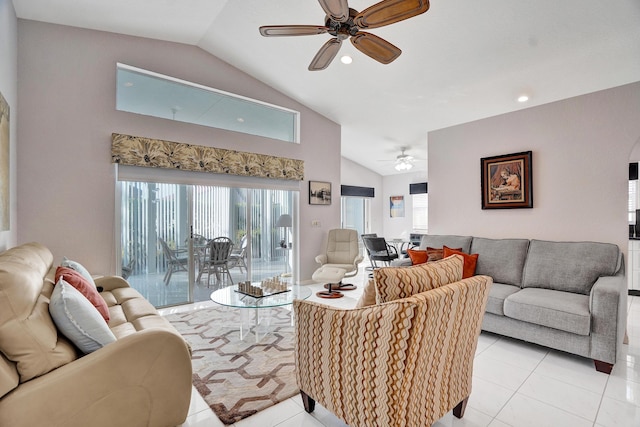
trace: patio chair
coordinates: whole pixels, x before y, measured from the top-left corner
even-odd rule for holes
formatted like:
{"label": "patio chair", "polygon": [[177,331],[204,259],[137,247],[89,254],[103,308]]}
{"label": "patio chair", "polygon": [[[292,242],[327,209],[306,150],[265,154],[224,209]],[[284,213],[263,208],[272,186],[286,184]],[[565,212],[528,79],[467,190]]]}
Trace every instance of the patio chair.
{"label": "patio chair", "polygon": [[229,237],[216,237],[209,242],[208,253],[200,269],[197,280],[199,282],[203,273],[207,271],[207,286],[211,285],[210,282],[211,273],[214,273],[216,278],[217,283],[219,283],[221,279],[221,274],[225,273],[233,286],[233,281],[229,270],[229,266],[231,261],[230,257],[233,247],[233,243]]}
{"label": "patio chair", "polygon": [[246,235],[242,237],[239,248],[232,250],[230,257],[229,268],[239,268],[241,273],[243,268],[247,271],[246,259],[247,239]]}
{"label": "patio chair", "polygon": [[170,248],[166,241],[160,237],[159,239],[167,264],[167,270],[163,279],[166,285],[168,285],[171,279],[172,274],[177,271],[187,271],[188,265],[188,252],[185,250],[178,250]]}

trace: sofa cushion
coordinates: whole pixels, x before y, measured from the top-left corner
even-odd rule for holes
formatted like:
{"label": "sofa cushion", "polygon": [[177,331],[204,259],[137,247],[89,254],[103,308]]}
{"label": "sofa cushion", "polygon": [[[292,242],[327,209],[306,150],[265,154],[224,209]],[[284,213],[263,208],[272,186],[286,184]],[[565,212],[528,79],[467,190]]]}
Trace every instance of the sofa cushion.
{"label": "sofa cushion", "polygon": [[71,285],[87,298],[100,314],[106,322],[109,322],[109,311],[107,305],[98,292],[95,283],[91,283],[81,274],[77,271],[67,267],[60,266],[56,270],[55,279],[58,284],[60,278],[63,278],[65,282]]}
{"label": "sofa cushion", "polygon": [[63,257],[61,264],[62,267],[66,267],[76,271],[82,275],[95,289],[96,285],[93,278],[87,269],[83,265],[76,261],[68,259],[67,257]]}
{"label": "sofa cushion", "polygon": [[9,249],[0,255],[0,349],[10,361],[15,362],[20,376],[20,382],[25,382],[68,363],[76,359],[76,348],[65,338],[59,334],[48,310],[49,298],[53,290],[53,282],[42,279],[48,274],[53,262],[53,256],[47,248],[37,243],[30,243]]}
{"label": "sofa cushion", "polygon": [[[444,251],[444,247],[439,248],[435,248],[427,247],[426,252],[428,256],[428,262],[431,261],[431,262],[440,260],[441,259],[445,258]],[[453,248],[453,250],[463,254],[462,249],[463,248]]]}
{"label": "sofa cushion", "polygon": [[139,292],[127,286],[126,282],[122,281],[125,286],[112,289],[107,291],[103,291],[101,294],[108,306],[111,319],[109,323],[109,327],[118,340],[126,336],[148,328],[157,328],[166,330],[173,333],[178,334],[175,328],[171,325],[167,319],[159,315],[157,311],[152,304],[143,297]]}
{"label": "sofa cushion", "polygon": [[589,335],[591,327],[589,305],[589,296],[575,293],[537,288],[526,288],[514,293],[506,298],[504,305],[504,315],[519,320],[580,335]]}
{"label": "sofa cushion", "polygon": [[476,270],[476,274],[481,275],[487,275],[493,277],[494,283],[499,283],[521,287],[524,266],[526,261],[529,244],[529,239],[496,239],[478,238],[474,237],[472,241],[470,253],[479,254]]}
{"label": "sofa cushion", "polygon": [[506,298],[515,293],[521,290],[519,287],[507,284],[497,283],[494,282],[490,290],[487,303],[486,310],[487,312],[502,316],[504,316],[504,302]]}
{"label": "sofa cushion", "polygon": [[444,245],[443,251],[444,257],[448,257],[455,254],[461,255],[463,258],[463,279],[471,277],[475,275],[476,267],[478,258],[478,254],[466,254],[460,251],[461,250],[452,249]]}
{"label": "sofa cushion", "polygon": [[584,242],[556,242],[531,240],[524,270],[522,287],[541,288],[584,294],[589,294],[594,283],[601,276],[611,276],[615,274],[617,269],[619,252],[618,246],[606,243]]}
{"label": "sofa cushion", "polygon": [[376,300],[378,304],[403,298],[433,289],[462,279],[463,265],[463,258],[459,255],[452,255],[452,256],[439,261],[432,262],[409,267],[384,267],[373,271],[376,290]]}
{"label": "sofa cushion", "polygon": [[434,248],[443,248],[445,245],[451,248],[460,248],[461,251],[468,254],[470,250],[472,240],[472,236],[443,235],[425,235],[421,240],[420,249],[426,249],[427,247]]}
{"label": "sofa cushion", "polygon": [[83,353],[87,354],[97,350],[112,342],[116,341],[116,338],[101,315],[91,302],[78,290],[61,277],[53,290],[49,306],[49,311],[59,331],[75,344]]}
{"label": "sofa cushion", "polygon": [[408,249],[407,248],[407,253],[409,257],[411,260],[412,265],[416,265],[425,263],[429,260],[429,255],[427,251],[426,250]]}

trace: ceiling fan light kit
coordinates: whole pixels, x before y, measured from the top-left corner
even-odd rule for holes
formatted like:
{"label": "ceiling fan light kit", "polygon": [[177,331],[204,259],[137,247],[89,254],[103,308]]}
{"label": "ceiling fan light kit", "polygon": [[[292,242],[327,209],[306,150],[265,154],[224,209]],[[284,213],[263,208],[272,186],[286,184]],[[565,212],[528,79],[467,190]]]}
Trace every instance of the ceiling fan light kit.
{"label": "ceiling fan light kit", "polygon": [[395,165],[395,169],[398,171],[406,171],[410,170],[413,166],[411,163],[402,161],[400,162],[399,162]]}
{"label": "ceiling fan light kit", "polygon": [[301,25],[286,25],[262,26],[258,29],[262,35],[266,37],[295,36],[312,35],[327,33],[334,37],[322,46],[311,62],[308,69],[314,71],[326,69],[338,53],[343,40],[350,38],[353,45],[364,54],[383,64],[389,64],[399,57],[401,53],[400,49],[387,41],[375,35],[361,30],[376,28],[388,25],[425,13],[429,8],[429,0],[383,0],[360,12],[348,7],[348,0],[318,0],[326,15],[325,26]]}

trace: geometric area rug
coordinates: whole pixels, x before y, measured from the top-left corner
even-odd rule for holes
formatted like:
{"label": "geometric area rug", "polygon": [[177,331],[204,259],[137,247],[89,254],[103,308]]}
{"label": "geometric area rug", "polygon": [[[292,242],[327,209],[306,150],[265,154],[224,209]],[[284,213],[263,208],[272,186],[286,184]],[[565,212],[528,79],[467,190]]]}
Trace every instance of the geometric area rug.
{"label": "geometric area rug", "polygon": [[172,314],[165,316],[189,343],[192,350],[193,384],[220,420],[226,424],[232,424],[293,396],[299,392],[296,382],[294,370],[294,334],[288,310],[282,308],[260,309],[261,318],[268,316],[270,323],[269,332],[256,344],[256,337],[252,332],[244,336],[244,340],[240,340],[239,329],[241,318],[240,309],[221,307],[212,307],[184,313]]}

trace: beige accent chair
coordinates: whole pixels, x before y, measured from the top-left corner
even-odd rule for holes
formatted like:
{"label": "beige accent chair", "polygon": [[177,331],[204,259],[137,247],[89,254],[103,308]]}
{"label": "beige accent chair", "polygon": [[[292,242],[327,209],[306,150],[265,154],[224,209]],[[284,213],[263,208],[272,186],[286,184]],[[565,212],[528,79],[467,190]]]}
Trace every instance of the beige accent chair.
{"label": "beige accent chair", "polygon": [[145,299],[121,277],[107,276],[95,279],[95,283],[109,310],[109,328],[117,340],[85,356],[59,332],[49,312],[49,303],[54,287],[54,275],[57,266],[49,249],[39,243],[28,243],[0,253],[0,426],[22,427],[45,426],[86,427],[139,426],[169,427],[182,424],[187,417],[192,389],[192,367],[189,347],[173,326]]}
{"label": "beige accent chair", "polygon": [[[315,261],[322,266],[314,274],[326,268],[342,269],[346,271],[343,277],[347,278],[356,276],[358,272],[358,264],[363,261],[363,257],[360,253],[358,242],[358,234],[356,230],[352,229],[331,229],[328,233],[326,249],[324,253],[316,256]],[[333,288],[337,290],[345,288],[353,289],[353,285],[342,284],[341,281]]]}
{"label": "beige accent chair", "polygon": [[341,309],[308,301],[294,301],[296,324],[296,375],[306,412],[313,412],[316,401],[351,427],[389,426],[394,427],[422,427],[431,425],[452,409],[455,416],[461,419],[471,392],[473,362],[482,320],[492,279],[488,276],[474,276],[407,297],[352,310]]}

